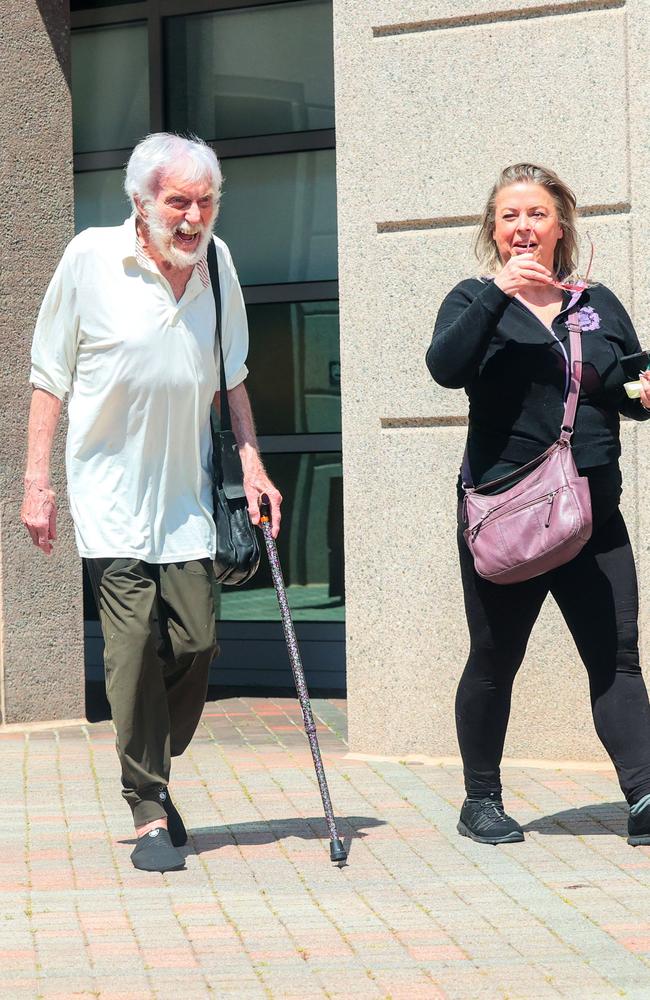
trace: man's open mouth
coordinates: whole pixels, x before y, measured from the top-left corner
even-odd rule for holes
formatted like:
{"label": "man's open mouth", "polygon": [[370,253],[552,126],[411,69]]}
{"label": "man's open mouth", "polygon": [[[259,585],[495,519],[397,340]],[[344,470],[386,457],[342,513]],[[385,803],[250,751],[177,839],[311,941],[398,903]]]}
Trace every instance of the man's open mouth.
{"label": "man's open mouth", "polygon": [[192,233],[187,233],[180,230],[176,229],[173,234],[176,241],[185,248],[192,249],[196,246],[202,233],[199,231]]}

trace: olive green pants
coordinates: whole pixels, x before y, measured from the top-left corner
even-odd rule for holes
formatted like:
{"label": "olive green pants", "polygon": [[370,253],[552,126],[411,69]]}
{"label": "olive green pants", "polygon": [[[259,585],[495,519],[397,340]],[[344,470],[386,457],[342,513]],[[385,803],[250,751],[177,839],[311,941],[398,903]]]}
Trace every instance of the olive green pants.
{"label": "olive green pants", "polygon": [[159,793],[169,782],[171,758],[184,752],[197,728],[206,698],[209,667],[217,648],[212,588],[213,572],[211,559],[165,564],[152,564],[129,558],[86,560],[97,603],[105,645],[106,690],[117,735],[116,746],[122,769],[123,796],[131,807],[136,827],[165,816]]}

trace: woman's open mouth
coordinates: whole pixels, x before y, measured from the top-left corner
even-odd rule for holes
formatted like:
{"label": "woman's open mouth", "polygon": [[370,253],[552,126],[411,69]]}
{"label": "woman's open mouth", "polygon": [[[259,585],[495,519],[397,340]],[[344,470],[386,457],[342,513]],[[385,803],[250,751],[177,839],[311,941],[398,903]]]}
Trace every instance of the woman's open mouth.
{"label": "woman's open mouth", "polygon": [[538,245],[535,241],[519,241],[511,245],[511,252],[515,255],[522,254],[528,252],[533,252],[537,249]]}

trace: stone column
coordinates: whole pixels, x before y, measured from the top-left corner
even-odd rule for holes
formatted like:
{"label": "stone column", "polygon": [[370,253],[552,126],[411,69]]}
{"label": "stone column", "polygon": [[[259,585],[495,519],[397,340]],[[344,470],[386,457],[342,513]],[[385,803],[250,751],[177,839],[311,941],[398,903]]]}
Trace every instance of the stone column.
{"label": "stone column", "polygon": [[41,298],[67,241],[73,236],[72,120],[69,81],[69,7],[66,0],[1,0],[2,26],[0,49],[3,100],[0,106],[2,173],[2,233],[0,402],[3,418],[0,440],[0,722],[5,723],[83,716],[84,708],[83,616],[80,561],[75,549],[71,523],[66,504],[63,459],[63,432],[58,435],[53,460],[53,477],[59,503],[59,539],[50,559],[34,548],[19,520],[27,422],[31,391],[28,383],[31,336]]}
{"label": "stone column", "polygon": [[[348,681],[351,749],[362,752],[456,754],[453,695],[469,649],[455,546],[455,483],[466,436],[466,396],[434,385],[423,361],[441,299],[460,278],[478,273],[471,253],[474,224],[500,168],[525,159],[553,167],[576,191],[581,209],[580,233],[590,232],[596,244],[595,276],[612,287],[634,315],[642,344],[650,346],[648,225],[650,198],[648,63],[650,8],[646,0],[544,3],[539,0],[334,0],[346,554]],[[603,754],[593,730],[585,672],[559,613],[549,599],[535,631],[515,692],[507,755],[595,758]],[[639,558],[644,645],[650,631],[648,461],[650,427],[627,422],[623,428],[624,507]]]}

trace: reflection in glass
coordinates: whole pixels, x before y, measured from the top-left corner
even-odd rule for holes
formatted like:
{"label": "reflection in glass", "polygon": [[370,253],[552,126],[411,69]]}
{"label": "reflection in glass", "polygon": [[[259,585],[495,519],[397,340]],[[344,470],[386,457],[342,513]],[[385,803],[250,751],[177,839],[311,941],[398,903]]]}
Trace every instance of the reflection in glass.
{"label": "reflection in glass", "polygon": [[216,232],[230,247],[242,284],[264,284],[337,279],[337,261],[335,150],[327,150],[227,159],[222,162],[224,190]]}
{"label": "reflection in glass", "polygon": [[146,25],[134,24],[75,31],[72,35],[72,97],[74,148],[75,153],[120,149],[132,146],[149,131],[148,39]]}
{"label": "reflection in glass", "polygon": [[175,131],[190,130],[209,140],[334,127],[334,86],[331,0],[302,0],[298,2],[169,18],[165,22],[165,56],[168,82],[167,117],[169,128]]}
{"label": "reflection in glass", "polygon": [[134,0],[70,0],[70,11],[76,11],[124,4],[134,2]]}
{"label": "reflection in glass", "polygon": [[[247,385],[252,400],[258,432],[262,435],[302,433],[337,433],[341,431],[338,302],[328,301],[247,306],[250,336]],[[277,373],[277,377],[269,378],[269,369]]]}
{"label": "reflection in glass", "polygon": [[[277,543],[292,613],[295,621],[344,621],[343,512],[342,467],[340,453],[314,453],[310,454],[270,454],[265,456],[265,463],[271,477],[284,496],[282,527]],[[218,617],[222,620],[275,621],[281,619],[266,556],[263,552],[259,571],[249,583],[239,588],[223,587],[214,594]]]}
{"label": "reflection in glass", "polygon": [[75,201],[75,231],[79,232],[92,226],[113,226],[121,224],[131,213],[130,204],[123,190],[124,171],[120,169],[76,173],[74,179]]}

